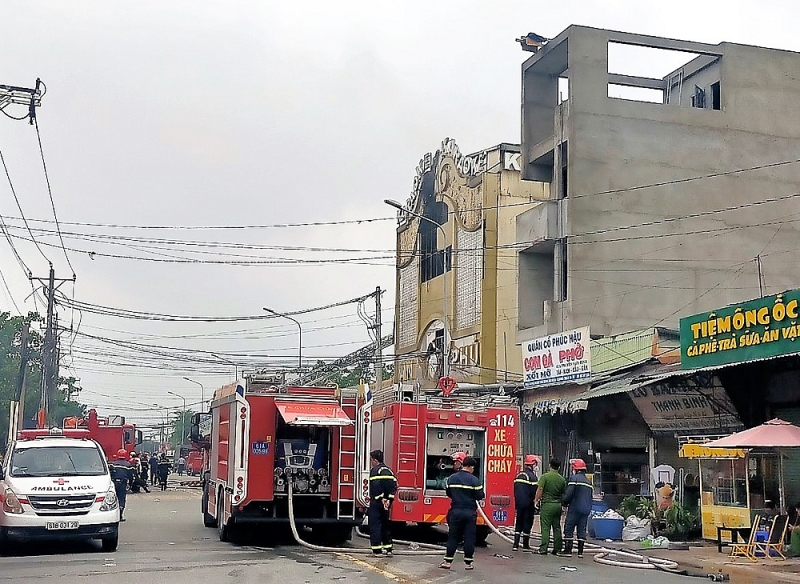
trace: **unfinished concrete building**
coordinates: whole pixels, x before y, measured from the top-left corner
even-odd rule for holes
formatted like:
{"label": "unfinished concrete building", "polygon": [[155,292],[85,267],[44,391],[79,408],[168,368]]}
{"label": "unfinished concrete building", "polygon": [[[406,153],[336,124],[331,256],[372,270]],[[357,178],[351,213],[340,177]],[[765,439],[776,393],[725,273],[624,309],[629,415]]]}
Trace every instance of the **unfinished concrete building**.
{"label": "unfinished concrete building", "polygon": [[[800,286],[800,265],[796,260],[800,201],[800,53],[727,43],[714,45],[573,26],[550,41],[522,65],[522,178],[550,183],[550,199],[517,217],[517,242],[531,242],[519,255],[519,342],[562,330],[589,325],[593,336],[609,335],[658,325],[676,327],[679,317],[735,302]],[[646,75],[624,71],[626,65],[660,64],[661,53],[681,56],[684,63],[666,74]],[[630,57],[608,65],[618,50],[644,51],[644,57]]]}

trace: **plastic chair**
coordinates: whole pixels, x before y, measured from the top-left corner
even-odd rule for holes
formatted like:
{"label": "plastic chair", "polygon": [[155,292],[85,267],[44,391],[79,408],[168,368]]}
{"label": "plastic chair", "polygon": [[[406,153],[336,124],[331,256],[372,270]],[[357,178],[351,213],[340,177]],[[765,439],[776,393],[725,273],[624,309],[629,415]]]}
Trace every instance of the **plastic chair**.
{"label": "plastic chair", "polygon": [[758,561],[755,551],[756,542],[755,541],[756,535],[761,519],[761,515],[758,514],[754,517],[747,543],[731,543],[731,552],[729,557],[733,558],[740,557],[744,557],[752,561]]}
{"label": "plastic chair", "polygon": [[788,515],[779,515],[774,518],[770,528],[769,537],[766,542],[754,542],[754,554],[763,554],[767,558],[778,560],[785,560],[786,556],[783,554],[783,550],[788,523],[789,518]]}

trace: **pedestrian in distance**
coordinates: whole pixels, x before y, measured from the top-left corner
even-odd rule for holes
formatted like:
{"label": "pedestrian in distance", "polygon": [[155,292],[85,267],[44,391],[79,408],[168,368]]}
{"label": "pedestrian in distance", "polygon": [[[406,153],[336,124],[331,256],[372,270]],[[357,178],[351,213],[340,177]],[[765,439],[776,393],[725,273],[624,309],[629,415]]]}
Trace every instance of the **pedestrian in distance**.
{"label": "pedestrian in distance", "polygon": [[572,470],[563,499],[563,504],[567,509],[564,530],[565,544],[563,552],[559,555],[566,557],[571,557],[573,545],[573,532],[577,527],[577,552],[578,558],[582,558],[586,539],[586,527],[592,504],[593,487],[586,476],[586,465],[583,459],[573,459],[571,463]]}
{"label": "pedestrian in distance", "polygon": [[477,463],[473,457],[466,457],[461,464],[460,470],[449,477],[447,481],[446,494],[451,500],[450,510],[448,514],[448,538],[446,552],[444,560],[439,567],[443,569],[451,569],[459,541],[463,539],[465,570],[472,570],[474,566],[474,552],[476,536],[477,512],[478,501],[484,499],[485,495],[482,483],[473,473]]}
{"label": "pedestrian in distance", "polygon": [[171,470],[172,470],[171,465],[168,460],[165,453],[162,453],[159,458],[157,466],[158,477],[161,491],[165,491],[167,487],[167,478]]}
{"label": "pedestrian in distance", "polygon": [[392,471],[384,462],[384,456],[382,450],[375,450],[370,453],[371,467],[369,481],[370,502],[368,512],[368,518],[371,548],[374,556],[386,555],[391,558],[393,548],[391,536],[390,521],[391,506],[393,502],[397,488],[397,480]]}
{"label": "pedestrian in distance", "polygon": [[178,458],[177,465],[177,474],[179,475],[183,475],[185,471],[186,462],[185,457],[181,456]]}
{"label": "pedestrian in distance", "polygon": [[158,469],[159,461],[156,453],[152,453],[154,454],[150,458],[150,466],[151,484],[154,486],[158,483]]}
{"label": "pedestrian in distance", "polygon": [[150,469],[150,460],[148,454],[145,452],[143,452],[140,458],[141,468],[141,478],[147,485],[148,481],[148,477]]}
{"label": "pedestrian in distance", "polygon": [[534,455],[530,454],[525,456],[523,469],[516,477],[514,481],[514,488],[515,510],[516,511],[514,541],[512,551],[518,551],[521,537],[523,551],[532,551],[529,544],[531,531],[533,526],[535,510],[534,501],[538,486],[539,479],[535,470],[538,465],[538,458]]}
{"label": "pedestrian in distance", "polygon": [[553,535],[553,555],[557,554],[561,551],[562,543],[561,521],[562,509],[562,498],[566,490],[566,480],[559,474],[560,460],[553,458],[549,462],[550,470],[542,475],[538,483],[538,487],[535,497],[535,507],[539,509],[541,529],[541,542],[538,553],[543,555],[547,555],[551,528]]}
{"label": "pedestrian in distance", "polygon": [[128,452],[124,449],[119,449],[115,456],[115,460],[110,463],[110,475],[114,485],[120,511],[120,521],[125,522],[124,511],[126,506],[127,490],[129,485],[133,479],[133,466],[128,460]]}

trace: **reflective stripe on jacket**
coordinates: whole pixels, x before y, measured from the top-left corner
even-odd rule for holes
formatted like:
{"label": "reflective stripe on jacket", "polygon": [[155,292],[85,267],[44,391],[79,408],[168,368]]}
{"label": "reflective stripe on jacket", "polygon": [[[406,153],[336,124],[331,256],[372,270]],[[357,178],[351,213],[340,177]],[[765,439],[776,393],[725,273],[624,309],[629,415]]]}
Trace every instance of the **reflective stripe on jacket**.
{"label": "reflective stripe on jacket", "polygon": [[369,486],[370,500],[372,501],[388,499],[393,501],[397,488],[397,480],[390,468],[381,462],[370,470]]}
{"label": "reflective stripe on jacket", "polygon": [[581,514],[590,514],[592,503],[593,487],[584,473],[575,473],[570,476],[566,491],[562,501],[564,505],[568,505],[569,511]]}
{"label": "reflective stripe on jacket", "polygon": [[532,469],[524,468],[517,476],[514,481],[514,490],[515,508],[528,508],[533,504],[538,485],[538,477]]}
{"label": "reflective stripe on jacket", "polygon": [[481,500],[485,498],[482,482],[472,474],[464,470],[460,470],[447,478],[446,489],[446,494],[451,500],[451,510],[468,510],[473,511],[477,511],[477,501]]}

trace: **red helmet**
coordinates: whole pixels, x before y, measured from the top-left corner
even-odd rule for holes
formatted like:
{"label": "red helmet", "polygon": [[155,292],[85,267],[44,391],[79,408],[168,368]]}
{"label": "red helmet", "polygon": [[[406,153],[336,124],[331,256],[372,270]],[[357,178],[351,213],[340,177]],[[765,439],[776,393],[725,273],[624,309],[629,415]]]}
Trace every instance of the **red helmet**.
{"label": "red helmet", "polygon": [[119,460],[123,460],[128,458],[128,454],[127,450],[123,449],[119,449],[117,452],[116,457]]}
{"label": "red helmet", "polygon": [[539,457],[533,454],[529,454],[524,457],[524,464],[527,465],[537,465],[539,462]]}
{"label": "red helmet", "polygon": [[574,459],[570,461],[571,465],[574,470],[586,470],[587,468],[585,463],[584,460],[580,459]]}
{"label": "red helmet", "polygon": [[456,452],[451,455],[452,460],[456,462],[463,463],[466,458],[467,458],[467,454],[464,452]]}

